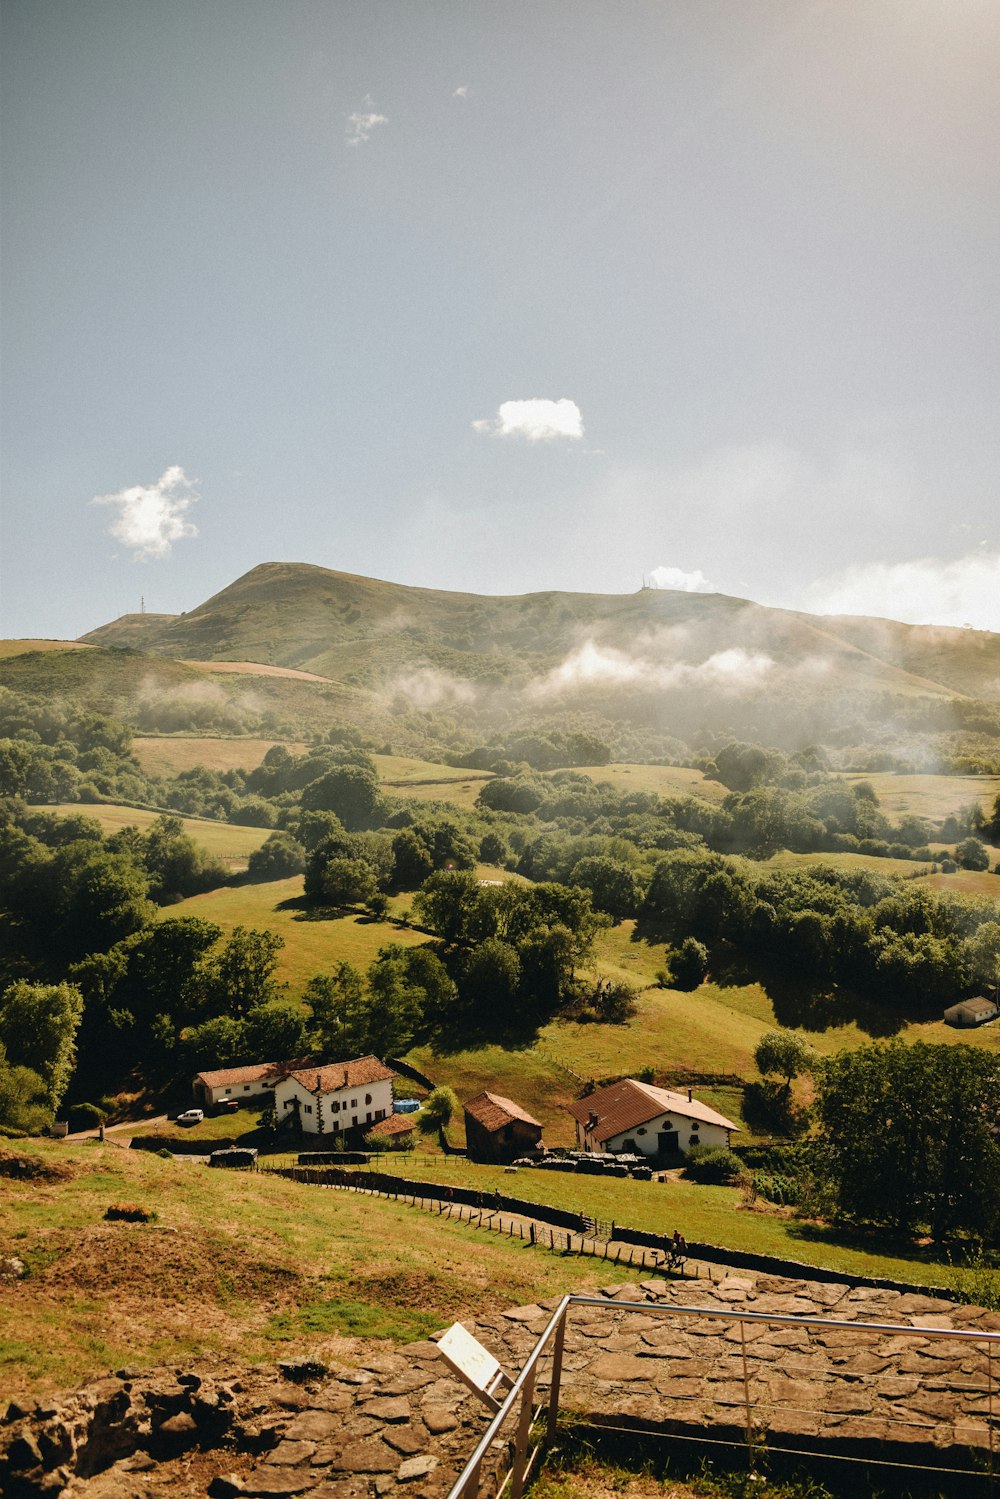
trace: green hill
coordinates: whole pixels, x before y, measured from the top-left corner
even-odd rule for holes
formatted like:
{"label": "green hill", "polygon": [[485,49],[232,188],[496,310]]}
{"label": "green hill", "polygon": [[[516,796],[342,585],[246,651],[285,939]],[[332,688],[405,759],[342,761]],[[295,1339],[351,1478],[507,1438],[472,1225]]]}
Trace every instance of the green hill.
{"label": "green hill", "polygon": [[809,661],[850,674],[857,684],[906,691],[997,696],[1000,691],[1000,636],[985,632],[920,627],[879,620],[819,618],[723,595],[644,590],[632,595],[596,595],[550,592],[510,597],[483,596],[409,587],[302,564],[266,563],[257,567],[196,608],[180,616],[125,616],[83,636],[90,644],[124,646],[178,658],[257,661],[312,671],[330,677],[372,687],[386,674],[428,658],[465,676],[519,680],[575,651],[586,639],[633,657],[696,666],[723,651],[766,653],[777,666],[800,667]]}

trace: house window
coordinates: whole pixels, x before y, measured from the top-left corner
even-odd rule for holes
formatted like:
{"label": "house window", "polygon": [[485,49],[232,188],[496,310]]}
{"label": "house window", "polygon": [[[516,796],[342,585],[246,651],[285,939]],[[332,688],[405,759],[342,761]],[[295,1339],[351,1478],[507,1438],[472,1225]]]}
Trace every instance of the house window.
{"label": "house window", "polygon": [[372,1095],[368,1092],[365,1096],[365,1104],[370,1105],[372,1101]]}
{"label": "house window", "polygon": [[689,1143],[692,1145],[696,1145],[700,1143],[700,1136],[696,1133],[692,1133],[690,1136]]}
{"label": "house window", "polygon": [[351,1101],[351,1107],[353,1108],[357,1107],[357,1098],[353,1098]]}
{"label": "house window", "polygon": [[251,1091],[251,1086],[251,1084],[244,1085],[244,1092],[248,1092]]}
{"label": "house window", "polygon": [[636,1132],[639,1135],[645,1135],[646,1131],[645,1127],[639,1127]]}
{"label": "house window", "polygon": [[371,1123],[372,1117],[371,1111],[366,1112],[366,1123]]}
{"label": "house window", "polygon": [[340,1109],[340,1102],[335,1100],[332,1104],[332,1112],[339,1113]]}
{"label": "house window", "polygon": [[313,1110],[313,1106],[310,1104],[305,1104],[305,1112],[308,1114],[312,1114]]}
{"label": "house window", "polygon": [[385,1110],[377,1110],[375,1115],[376,1121],[383,1119],[385,1116]]}

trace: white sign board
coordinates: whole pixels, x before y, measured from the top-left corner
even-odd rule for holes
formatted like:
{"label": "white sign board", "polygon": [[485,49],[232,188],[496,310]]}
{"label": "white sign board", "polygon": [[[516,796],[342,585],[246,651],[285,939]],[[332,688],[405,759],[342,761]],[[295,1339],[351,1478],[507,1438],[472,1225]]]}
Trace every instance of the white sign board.
{"label": "white sign board", "polygon": [[456,1323],[438,1340],[437,1347],[450,1365],[471,1387],[487,1394],[490,1386],[502,1371],[497,1359],[485,1348],[460,1324]]}

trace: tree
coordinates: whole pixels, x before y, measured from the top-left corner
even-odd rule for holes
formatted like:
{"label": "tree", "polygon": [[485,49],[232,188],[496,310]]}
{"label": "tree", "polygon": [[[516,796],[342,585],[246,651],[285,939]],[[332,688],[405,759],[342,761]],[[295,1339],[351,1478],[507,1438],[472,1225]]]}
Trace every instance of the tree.
{"label": "tree", "polygon": [[937,1237],[960,1230],[988,1238],[1000,1231],[1000,1060],[980,1049],[962,1045],[905,1044],[899,1040],[839,1054],[819,1065],[817,1109],[822,1131],[821,1142],[841,1213],[855,1221],[888,1225],[905,1232],[928,1228]]}
{"label": "tree", "polygon": [[955,861],[959,867],[972,871],[981,872],[989,869],[989,856],[986,848],[979,838],[970,836],[956,845],[954,852]]}
{"label": "tree", "polygon": [[363,976],[351,963],[342,960],[330,974],[317,974],[307,982],[303,997],[311,1016],[310,1033],[310,1050],[324,1062],[345,1059],[363,1050],[362,1042],[365,1036],[367,1003]]}
{"label": "tree", "polygon": [[305,787],[300,798],[303,811],[332,811],[340,818],[345,828],[354,830],[377,826],[385,812],[385,806],[374,770],[360,764],[345,764],[334,768]]}
{"label": "tree", "polygon": [[569,876],[569,883],[590,890],[594,909],[609,914],[616,922],[637,914],[642,899],[642,892],[633,870],[627,863],[608,857],[590,856],[579,860],[574,866]]}
{"label": "tree", "polygon": [[278,954],[284,946],[284,938],[270,931],[260,931],[237,926],[222,951],[203,966],[205,1008],[212,1014],[245,1015],[247,1011],[278,997],[278,986],[274,976]]}
{"label": "tree", "polygon": [[329,860],[326,864],[318,882],[320,900],[333,907],[363,904],[376,894],[377,880],[370,865],[359,859],[337,857]]}
{"label": "tree", "polygon": [[755,1063],[763,1077],[776,1074],[785,1078],[786,1091],[790,1090],[792,1080],[801,1073],[812,1069],[816,1054],[809,1045],[792,1031],[767,1031],[758,1043],[754,1053]]}
{"label": "tree", "polygon": [[261,846],[250,854],[248,865],[249,878],[256,882],[266,882],[286,878],[303,873],[305,866],[305,848],[287,832],[275,832],[270,835]]}
{"label": "tree", "polygon": [[8,1062],[4,1046],[0,1042],[0,1126],[30,1134],[41,1132],[52,1120],[54,1113],[45,1082],[39,1074],[26,1066],[13,1065]]}
{"label": "tree", "polygon": [[44,1086],[46,1103],[53,1112],[58,1108],[71,1078],[75,1061],[75,1040],[83,1010],[83,996],[75,985],[65,983],[48,985],[19,981],[9,986],[0,997],[0,1041],[9,1065],[29,1069],[40,1077]]}
{"label": "tree", "polygon": [[709,955],[705,945],[692,936],[688,936],[682,942],[678,950],[669,956],[669,966],[674,985],[678,989],[688,992],[697,988],[707,976],[709,965]]}
{"label": "tree", "polygon": [[459,1107],[459,1101],[453,1090],[447,1086],[439,1086],[432,1090],[421,1109],[417,1122],[422,1133],[430,1134],[445,1130]]}
{"label": "tree", "polygon": [[248,1061],[256,1062],[289,1060],[305,1056],[307,1049],[306,1022],[301,1011],[286,1000],[272,1000],[248,1010],[243,1023],[244,1048]]}

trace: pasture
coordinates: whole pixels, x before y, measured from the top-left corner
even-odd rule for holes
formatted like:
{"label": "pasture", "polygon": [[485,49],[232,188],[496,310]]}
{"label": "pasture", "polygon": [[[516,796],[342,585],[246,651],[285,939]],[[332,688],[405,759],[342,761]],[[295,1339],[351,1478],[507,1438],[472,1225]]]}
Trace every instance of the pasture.
{"label": "pasture", "polygon": [[[235,867],[245,865],[251,853],[261,846],[270,834],[270,830],[190,817],[180,817],[184,830],[196,843],[212,856]],[[44,806],[37,809],[57,816],[84,816],[99,822],[105,837],[129,825],[136,826],[144,833],[163,813],[116,804],[92,803],[64,803]]]}
{"label": "pasture", "polygon": [[[329,970],[340,961],[347,961],[364,970],[376,957],[379,949],[392,941],[414,947],[433,941],[424,934],[390,921],[377,922],[360,913],[336,915],[308,910],[303,903],[303,877],[295,876],[283,880],[219,888],[172,905],[161,912],[161,919],[190,915],[215,922],[227,936],[237,926],[271,930],[282,937],[286,943],[278,956],[277,977],[297,998],[312,975]],[[409,904],[405,899],[389,903],[398,909]]]}
{"label": "pasture", "polygon": [[886,772],[867,774],[847,774],[843,778],[850,786],[862,781],[871,784],[878,798],[881,809],[887,817],[896,818],[906,815],[925,817],[938,822],[975,802],[988,811],[992,808],[993,800],[1000,792],[1000,776],[979,775],[963,776],[925,774],[899,774]]}
{"label": "pasture", "polygon": [[[0,1282],[0,1395],[25,1399],[69,1387],[124,1364],[178,1363],[213,1354],[249,1362],[284,1357],[288,1346],[339,1362],[351,1362],[371,1346],[357,1339],[413,1340],[464,1316],[626,1278],[629,1272],[490,1235],[380,1199],[313,1190],[274,1176],[209,1170],[200,1164],[102,1144],[31,1141],[16,1149],[44,1161],[54,1175],[43,1181],[5,1180],[0,1202],[0,1236],[29,1267],[30,1294],[21,1282]],[[155,1215],[148,1224],[103,1221],[109,1203],[135,1203]]]}
{"label": "pasture", "polygon": [[597,783],[608,782],[615,790],[625,792],[631,790],[649,792],[665,797],[680,798],[690,796],[717,804],[721,803],[729,793],[728,788],[717,781],[707,779],[702,771],[688,767],[623,763],[612,763],[604,766],[575,767],[579,773],[587,776]]}
{"label": "pasture", "polygon": [[136,736],[133,740],[133,752],[147,775],[171,777],[199,766],[219,772],[237,769],[249,771],[259,766],[268,750],[280,742],[293,754],[302,754],[307,747],[304,743],[277,741],[272,739],[247,737],[221,738],[182,736]]}
{"label": "pasture", "polygon": [[83,642],[64,640],[31,638],[0,640],[0,660],[30,653],[41,652],[70,651],[75,650],[86,651],[94,648]]}

